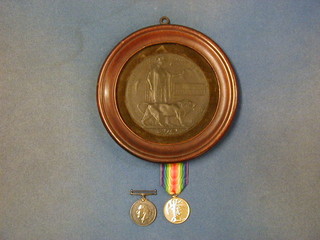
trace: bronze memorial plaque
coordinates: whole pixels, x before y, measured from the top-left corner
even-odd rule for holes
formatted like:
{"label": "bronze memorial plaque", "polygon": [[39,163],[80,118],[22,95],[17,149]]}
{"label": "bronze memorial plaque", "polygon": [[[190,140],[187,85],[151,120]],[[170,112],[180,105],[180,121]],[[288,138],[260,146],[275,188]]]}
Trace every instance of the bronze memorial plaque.
{"label": "bronze memorial plaque", "polygon": [[117,101],[120,113],[127,125],[138,135],[145,139],[161,143],[172,143],[189,139],[201,131],[209,122],[215,112],[219,97],[218,84],[214,73],[204,58],[191,49],[182,45],[176,44],[160,44],[145,48],[133,56],[124,67],[119,78],[117,90]]}
{"label": "bronze memorial plaque", "polygon": [[223,135],[231,123],[235,113],[237,102],[237,87],[235,75],[231,65],[223,51],[209,38],[196,30],[186,27],[167,23],[142,29],[132,34],[119,43],[110,54],[103,65],[99,78],[97,88],[97,99],[100,116],[108,131],[119,144],[127,150],[137,156],[146,160],[163,163],[184,161],[196,157],[210,149]]}

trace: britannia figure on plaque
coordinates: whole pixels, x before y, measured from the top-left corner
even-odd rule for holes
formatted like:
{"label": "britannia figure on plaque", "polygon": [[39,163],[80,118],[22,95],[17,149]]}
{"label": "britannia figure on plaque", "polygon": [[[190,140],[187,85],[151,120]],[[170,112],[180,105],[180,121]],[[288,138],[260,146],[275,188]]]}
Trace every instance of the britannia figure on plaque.
{"label": "britannia figure on plaque", "polygon": [[164,58],[162,57],[157,57],[154,65],[151,69],[147,76],[147,92],[146,97],[147,102],[152,103],[168,103],[170,100],[170,88],[171,74],[167,71],[165,70],[163,66]]}

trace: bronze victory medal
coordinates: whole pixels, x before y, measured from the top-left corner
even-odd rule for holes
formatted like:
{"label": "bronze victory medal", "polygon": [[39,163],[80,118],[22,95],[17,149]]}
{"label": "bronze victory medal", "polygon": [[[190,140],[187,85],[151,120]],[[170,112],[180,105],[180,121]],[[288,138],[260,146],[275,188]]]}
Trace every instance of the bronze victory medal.
{"label": "bronze victory medal", "polygon": [[119,144],[127,150],[137,156],[146,160],[163,163],[184,161],[198,156],[210,149],[223,135],[231,123],[235,113],[237,102],[237,87],[235,75],[231,65],[223,51],[210,38],[195,30],[179,25],[164,24],[145,28],[133,33],[118,44],[110,54],[103,65],[99,78],[97,88],[97,99],[100,116],[108,131]]}
{"label": "bronze victory medal", "polygon": [[180,224],[186,221],[188,218],[190,214],[190,210],[191,212],[188,202],[183,199],[179,197],[175,196],[174,196],[169,200],[168,200],[164,206],[164,215],[166,219],[170,222],[174,224]]}

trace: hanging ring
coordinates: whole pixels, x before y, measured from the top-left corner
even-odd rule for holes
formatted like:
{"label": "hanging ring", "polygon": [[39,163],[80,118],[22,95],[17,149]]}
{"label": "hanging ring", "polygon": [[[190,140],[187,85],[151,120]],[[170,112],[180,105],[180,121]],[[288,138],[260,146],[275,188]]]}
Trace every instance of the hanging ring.
{"label": "hanging ring", "polygon": [[170,24],[170,19],[166,16],[164,16],[160,18],[159,23],[162,24]]}

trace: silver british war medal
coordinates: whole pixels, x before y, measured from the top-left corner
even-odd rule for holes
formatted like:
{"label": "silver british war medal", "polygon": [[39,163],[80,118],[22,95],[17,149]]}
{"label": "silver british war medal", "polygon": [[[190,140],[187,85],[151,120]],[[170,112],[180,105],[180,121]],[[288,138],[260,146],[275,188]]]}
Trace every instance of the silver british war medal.
{"label": "silver british war medal", "polygon": [[157,195],[157,190],[131,190],[130,193],[132,195],[140,195],[141,199],[137,200],[131,207],[130,212],[131,219],[138,225],[143,226],[147,226],[154,222],[156,218],[157,214],[157,210],[154,204],[147,199],[146,196],[151,195]]}

